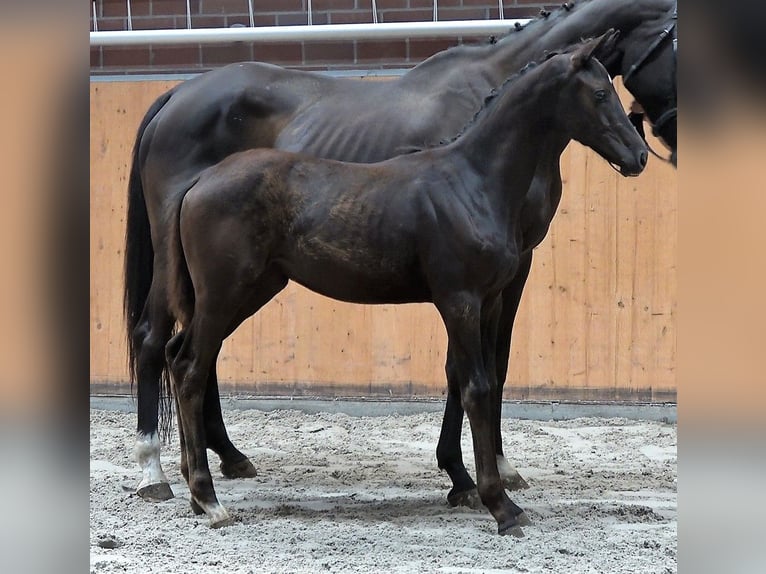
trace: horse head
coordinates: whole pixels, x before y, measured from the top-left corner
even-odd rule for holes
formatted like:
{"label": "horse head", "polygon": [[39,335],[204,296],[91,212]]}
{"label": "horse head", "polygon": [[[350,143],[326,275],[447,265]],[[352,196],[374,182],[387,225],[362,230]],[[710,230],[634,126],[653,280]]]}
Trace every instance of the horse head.
{"label": "horse head", "polygon": [[565,52],[562,56],[567,56],[567,78],[559,101],[560,111],[572,138],[591,148],[613,165],[618,166],[621,175],[632,176],[640,174],[646,165],[648,154],[646,145],[626,115],[606,69],[598,59],[598,55],[612,52],[619,35],[613,29],[601,36],[584,42]]}
{"label": "horse head", "polygon": [[[677,61],[677,3],[670,12],[657,19],[647,21],[622,37],[619,48],[620,57],[617,63],[617,73],[622,74],[623,83],[640,104],[649,120],[654,135],[661,139],[671,151],[671,162],[676,166],[677,148],[677,88],[676,83]],[[641,123],[642,116],[639,115],[637,125]]]}

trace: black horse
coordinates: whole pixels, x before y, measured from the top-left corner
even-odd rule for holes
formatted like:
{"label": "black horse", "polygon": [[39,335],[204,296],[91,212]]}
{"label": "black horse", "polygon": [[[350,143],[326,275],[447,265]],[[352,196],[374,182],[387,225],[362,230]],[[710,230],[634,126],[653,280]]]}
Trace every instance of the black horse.
{"label": "black horse", "polygon": [[[158,425],[161,380],[168,384],[164,350],[176,322],[167,305],[167,237],[164,222],[202,170],[238,151],[258,147],[274,147],[345,161],[372,162],[452,138],[478,110],[487,94],[528,62],[586,37],[598,35],[613,27],[621,32],[612,52],[601,55],[611,76],[631,72],[628,86],[653,122],[675,110],[675,55],[670,38],[657,41],[674,18],[673,0],[586,0],[543,15],[494,43],[454,48],[433,56],[394,81],[366,82],[288,70],[261,63],[233,64],[184,82],[159,98],[149,109],[138,131],[130,177],[125,258],[125,304],[131,382],[137,382],[138,402],[137,456],[144,475],[137,491],[147,499],[165,499],[173,496],[161,467]],[[541,165],[526,197],[524,210],[533,215],[524,231],[524,248],[515,281],[504,291],[498,341],[498,379],[495,427],[498,464],[509,489],[526,485],[504,457],[500,434],[500,400],[507,370],[513,321],[531,264],[533,247],[545,237],[561,194],[559,164]],[[464,468],[459,440],[463,414],[459,393],[449,392],[437,453],[439,466],[448,472],[454,485],[447,499],[453,504],[475,502],[475,484]],[[207,444],[222,457],[221,470],[228,477],[254,476],[254,466],[229,440],[221,416],[215,366],[210,369],[206,403]],[[675,118],[663,122],[658,134],[675,149]]]}
{"label": "black horse", "polygon": [[273,149],[250,150],[233,155],[201,173],[166,219],[168,295],[181,329],[166,348],[178,407],[183,473],[189,485],[193,510],[207,513],[213,527],[229,523],[229,514],[216,498],[207,458],[207,397],[210,375],[224,339],[286,286],[291,279],[323,295],[344,301],[367,304],[433,302],[443,320],[448,334],[447,369],[450,392],[457,395],[471,422],[480,499],[497,521],[499,533],[522,536],[523,512],[506,494],[498,471],[493,418],[496,407],[498,334],[503,295],[519,271],[530,216],[525,203],[533,179],[540,176],[540,166],[555,166],[571,138],[589,146],[627,175],[638,175],[647,163],[647,148],[622,108],[607,71],[593,55],[614,37],[609,33],[536,65],[509,80],[458,138],[449,144],[372,164],[351,164]]}

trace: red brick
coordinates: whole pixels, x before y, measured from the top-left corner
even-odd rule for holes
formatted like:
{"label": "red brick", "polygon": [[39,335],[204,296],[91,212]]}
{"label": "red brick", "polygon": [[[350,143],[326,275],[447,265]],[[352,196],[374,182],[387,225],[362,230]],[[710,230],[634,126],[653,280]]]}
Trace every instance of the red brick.
{"label": "red brick", "polygon": [[440,5],[438,13],[438,19],[446,21],[475,20],[480,20],[487,19],[489,10],[488,8],[448,8],[442,9]]}
{"label": "red brick", "polygon": [[99,19],[98,22],[99,31],[116,31],[127,30],[127,20],[124,18],[107,18],[103,19]]}
{"label": "red brick", "polygon": [[253,59],[251,43],[235,42],[227,45],[206,45],[201,48],[202,57],[201,60],[203,65],[223,65],[236,62],[249,61]]}
{"label": "red brick", "polygon": [[[191,26],[193,29],[202,28],[222,28],[226,27],[226,18],[222,15],[192,15],[192,21]],[[183,22],[183,27],[186,27],[186,21],[184,16],[176,19]]]}
{"label": "red brick", "polygon": [[408,43],[408,60],[414,63],[424,60],[434,54],[445,50],[458,44],[458,40],[438,39],[410,39]]}
{"label": "red brick", "polygon": [[353,42],[304,42],[303,59],[305,63],[338,63],[353,62],[355,53]]}
{"label": "red brick", "polygon": [[143,17],[133,18],[132,24],[134,30],[147,30],[168,29],[172,29],[176,28],[176,19],[171,16],[165,16],[159,17],[149,16],[147,17]]}
{"label": "red brick", "polygon": [[[104,0],[103,3],[97,2],[96,3],[97,14],[100,20],[102,18],[113,17],[126,16],[127,10],[126,2],[118,0]],[[92,13],[92,6],[91,4],[90,12]]]}
{"label": "red brick", "polygon": [[[199,2],[201,5],[200,12],[203,14],[214,14],[225,15],[243,13],[248,13],[248,0],[202,0]],[[254,12],[260,8],[260,4],[258,0],[253,0]]]}
{"label": "red brick", "polygon": [[[410,8],[429,8],[433,9],[433,0],[409,0],[408,4]],[[463,5],[463,0],[438,0],[438,7],[458,7]],[[489,4],[488,0],[482,0],[482,4]]]}
{"label": "red brick", "polygon": [[407,57],[407,50],[406,41],[383,42],[377,41],[359,41],[357,44],[357,61],[383,61],[398,60],[405,61]]}
{"label": "red brick", "polygon": [[408,0],[377,0],[376,4],[379,11],[383,11],[389,9],[401,9],[408,8]]}
{"label": "red brick", "polygon": [[328,14],[329,18],[329,23],[336,24],[372,23],[373,21],[371,10],[359,10],[355,11],[350,11],[332,12]]}
{"label": "red brick", "polygon": [[327,11],[346,10],[353,10],[356,8],[356,4],[355,0],[313,0],[312,7],[314,12],[323,10]]}
{"label": "red brick", "polygon": [[160,66],[164,67],[171,66],[182,68],[192,65],[198,66],[200,62],[200,46],[184,46],[180,47],[166,46],[152,48],[152,64],[155,66]]}
{"label": "red brick", "polygon": [[145,66],[151,63],[149,48],[142,47],[138,48],[112,47],[102,47],[102,67],[126,67]]}
{"label": "red brick", "polygon": [[[186,15],[186,0],[152,0],[151,5],[151,15]],[[199,2],[190,1],[190,12],[193,14],[198,13]]]}
{"label": "red brick", "polygon": [[91,47],[90,50],[90,68],[96,68],[101,67],[102,63],[101,52],[102,51],[101,47]]}
{"label": "red brick", "polygon": [[284,44],[266,43],[254,43],[252,48],[253,60],[267,62],[280,65],[290,65],[301,64],[303,57],[303,47],[301,43],[293,42]]}
{"label": "red brick", "polygon": [[[308,20],[308,12],[291,12],[289,13],[281,13],[277,14],[277,25],[281,26],[306,25]],[[328,17],[327,12],[317,13],[312,12],[313,24],[326,24],[328,21]]]}
{"label": "red brick", "polygon": [[380,13],[379,21],[384,22],[414,22],[433,21],[433,12],[425,10],[389,10]]}
{"label": "red brick", "polygon": [[265,12],[286,12],[305,11],[303,0],[253,0],[254,10]]}

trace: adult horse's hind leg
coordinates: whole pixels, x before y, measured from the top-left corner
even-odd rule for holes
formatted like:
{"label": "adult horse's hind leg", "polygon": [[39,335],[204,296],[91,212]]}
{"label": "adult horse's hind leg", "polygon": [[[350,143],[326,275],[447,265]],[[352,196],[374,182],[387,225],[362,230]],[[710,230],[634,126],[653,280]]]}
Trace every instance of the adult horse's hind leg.
{"label": "adult horse's hind leg", "polygon": [[137,434],[134,452],[137,461],[142,471],[142,478],[137,488],[137,494],[144,499],[150,501],[160,501],[173,498],[173,493],[161,466],[160,455],[160,447],[161,443],[158,430],[160,395],[160,384],[165,364],[165,346],[171,335],[175,320],[167,310],[164,291],[159,288],[159,274],[155,274],[147,301],[137,326],[132,335],[137,353],[136,358],[137,400]]}

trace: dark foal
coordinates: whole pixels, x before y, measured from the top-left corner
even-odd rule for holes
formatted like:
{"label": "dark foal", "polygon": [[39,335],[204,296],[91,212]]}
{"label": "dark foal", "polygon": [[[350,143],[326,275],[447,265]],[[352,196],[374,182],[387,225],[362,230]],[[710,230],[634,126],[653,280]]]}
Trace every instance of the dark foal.
{"label": "dark foal", "polygon": [[[164,349],[176,322],[167,305],[167,237],[165,222],[202,171],[233,153],[256,147],[272,147],[340,160],[370,163],[453,138],[480,108],[486,95],[526,64],[587,37],[597,36],[614,27],[621,34],[610,50],[598,55],[613,77],[634,69],[628,86],[654,123],[675,100],[675,64],[671,41],[655,42],[672,18],[673,0],[584,0],[541,15],[526,26],[490,44],[458,47],[437,54],[393,81],[369,82],[320,75],[251,62],[226,66],[183,83],[158,99],[147,113],[138,131],[130,177],[125,257],[125,306],[131,381],[136,383],[138,399],[138,427],[136,450],[143,474],[137,492],[146,499],[166,499],[173,495],[161,467],[158,417],[167,423],[166,403],[160,403],[160,388],[167,383]],[[532,260],[532,248],[545,237],[562,191],[558,163],[539,167],[526,199],[527,222],[518,272],[503,294],[496,363],[498,383],[494,422],[498,463],[506,488],[513,489],[527,485],[504,456],[500,434],[500,402],[507,371],[513,322]],[[478,501],[474,482],[464,468],[459,439],[463,418],[458,389],[450,387],[437,454],[439,466],[447,471],[454,482],[447,499],[453,504],[474,504]],[[231,477],[253,476],[256,468],[229,440],[221,417],[215,366],[211,367],[205,402],[207,445],[220,456],[223,475]],[[662,137],[675,147],[675,120],[664,124]]]}
{"label": "dark foal", "polygon": [[509,80],[458,138],[449,144],[373,164],[349,164],[276,150],[252,150],[233,155],[203,172],[186,194],[169,228],[170,301],[183,329],[168,343],[167,354],[178,403],[184,465],[195,512],[206,512],[213,527],[229,523],[229,514],[217,500],[207,460],[206,405],[210,374],[223,340],[292,280],[330,298],[365,304],[433,302],[443,320],[448,334],[447,371],[449,389],[457,391],[472,428],[479,497],[497,521],[499,534],[523,535],[524,512],[506,494],[497,466],[495,425],[498,333],[503,294],[519,272],[524,249],[525,199],[539,166],[555,164],[571,138],[586,144],[627,175],[639,175],[647,161],[647,147],[625,115],[606,69],[592,56],[599,46],[614,39],[611,33],[554,56]]}

